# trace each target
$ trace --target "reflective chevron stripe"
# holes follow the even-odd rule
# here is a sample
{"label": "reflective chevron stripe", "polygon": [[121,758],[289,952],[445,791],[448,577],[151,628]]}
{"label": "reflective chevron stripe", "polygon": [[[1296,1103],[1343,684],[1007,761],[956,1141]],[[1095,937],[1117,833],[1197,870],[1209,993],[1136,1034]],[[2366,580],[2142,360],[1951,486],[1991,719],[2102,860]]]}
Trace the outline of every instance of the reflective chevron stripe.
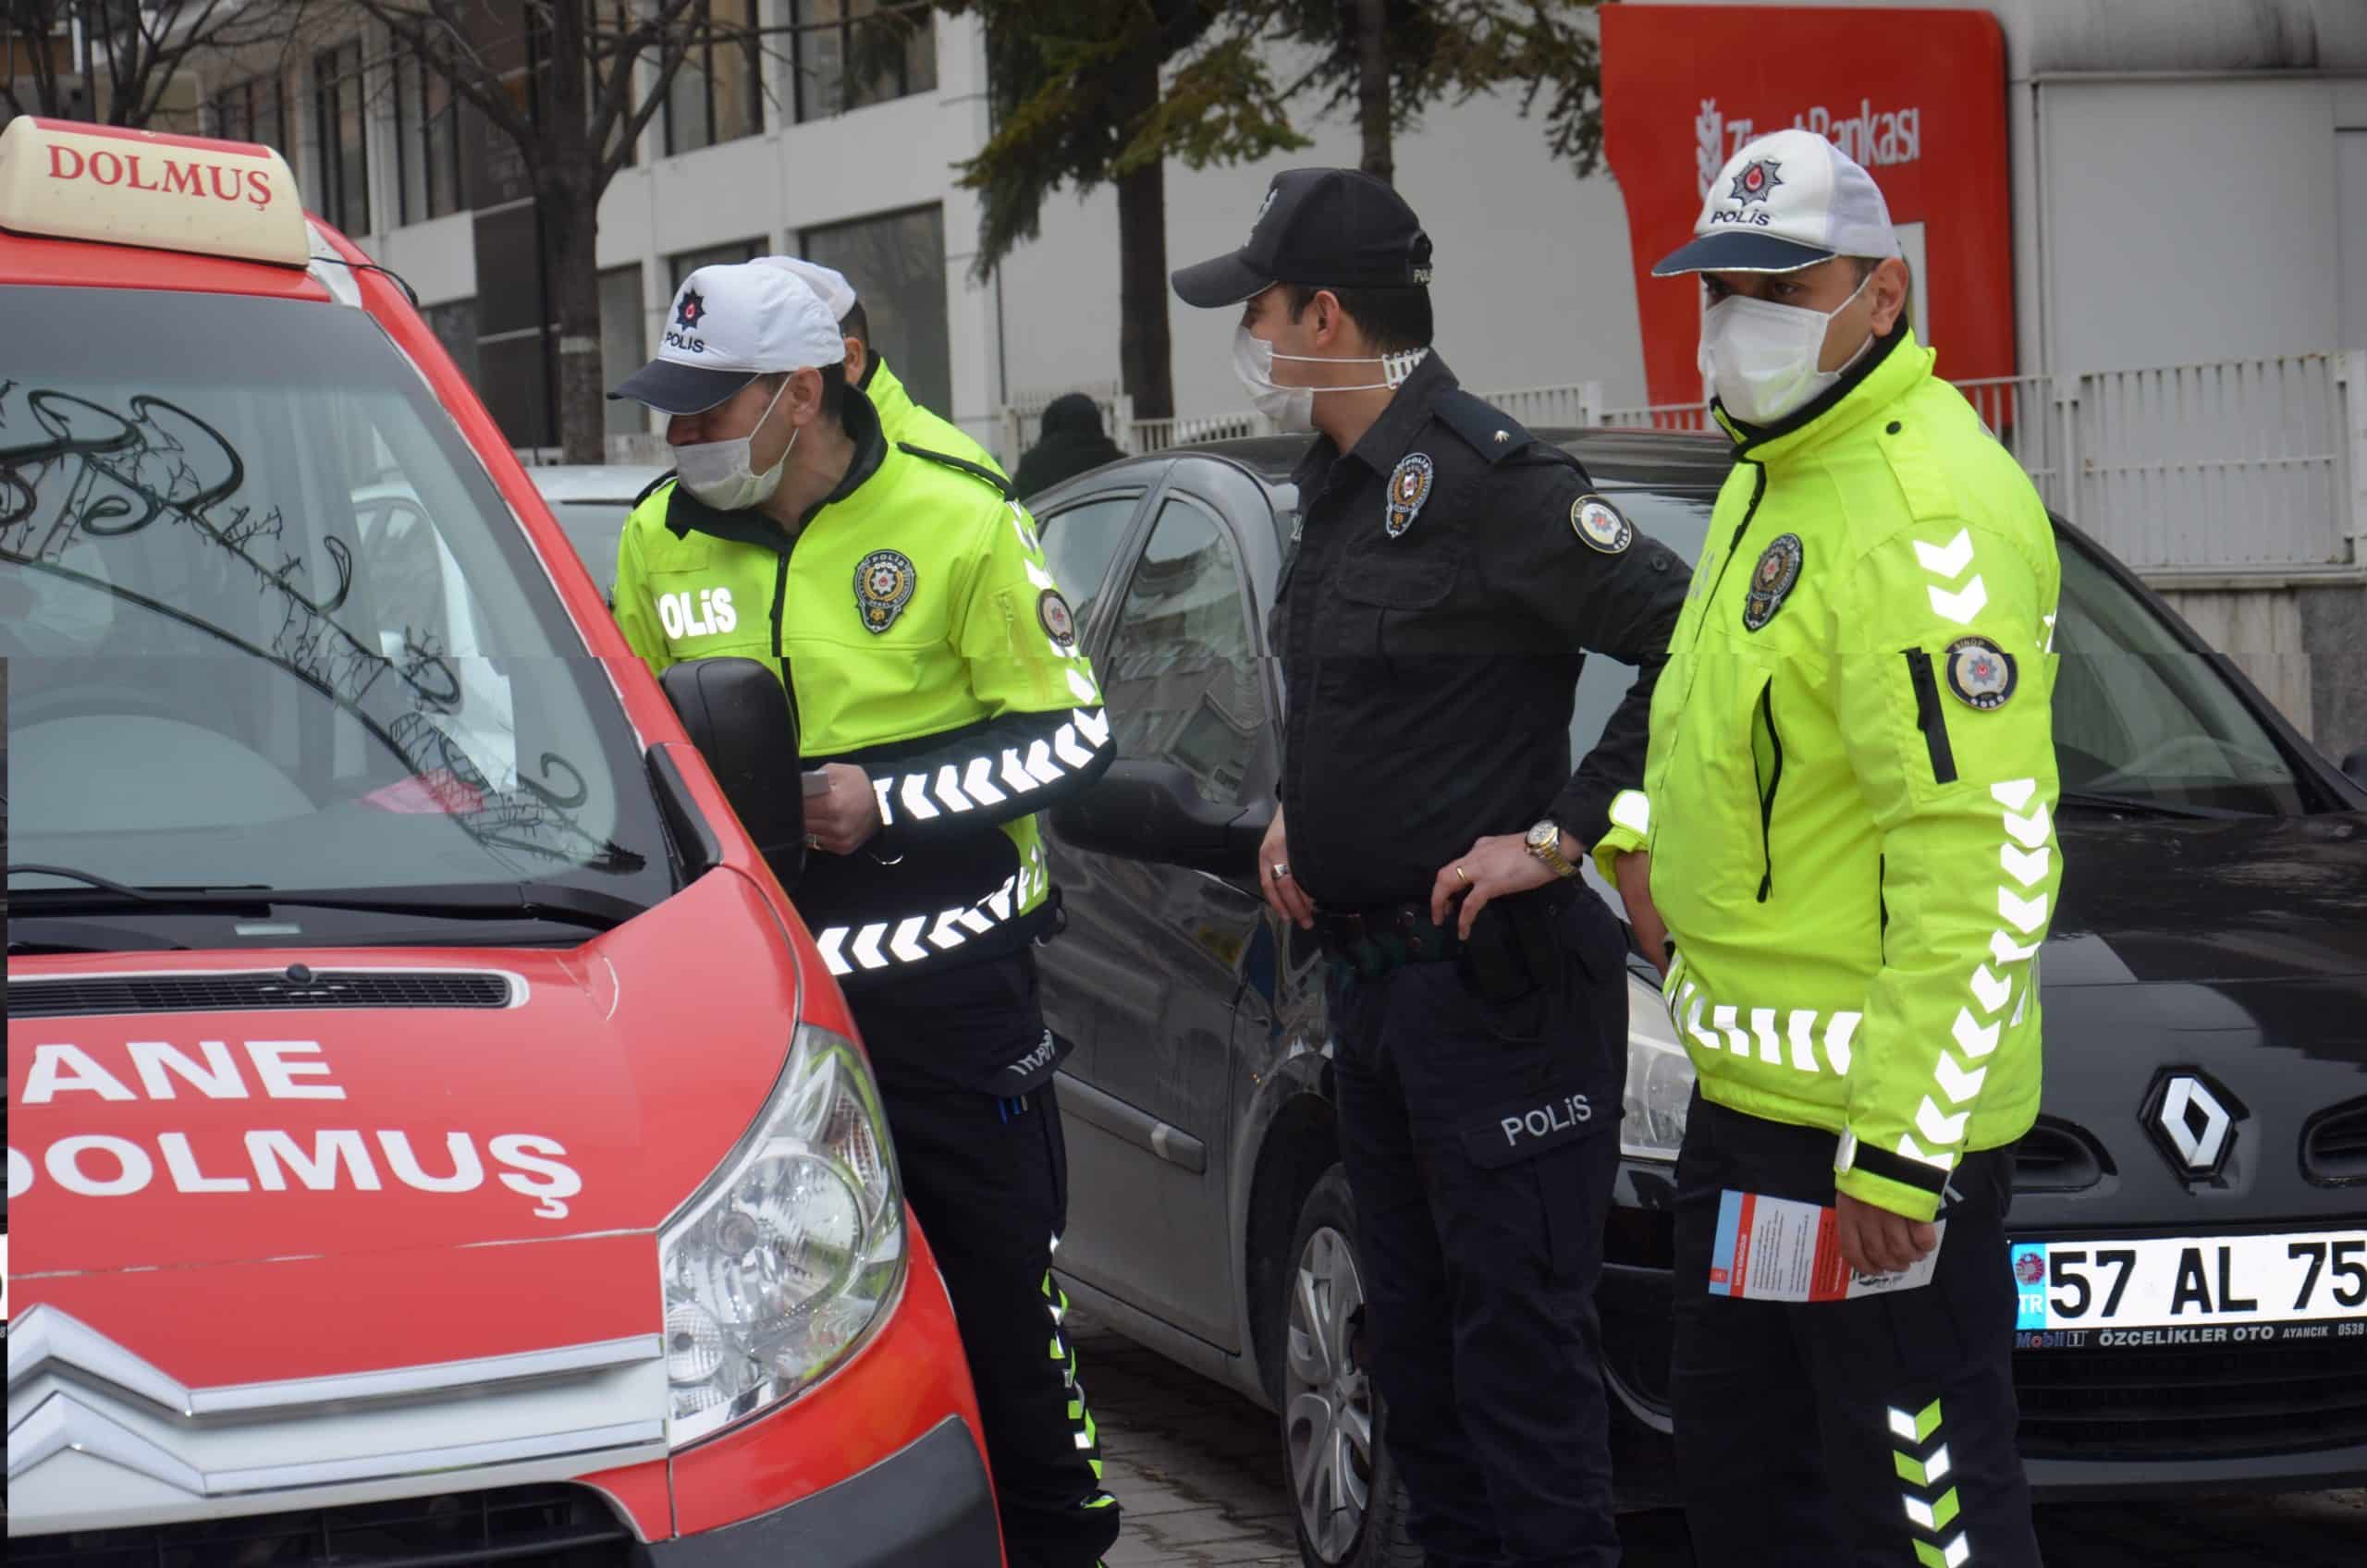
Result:
{"label": "reflective chevron stripe", "polygon": [[[1674,996],[1668,1000],[1673,1023],[1707,1051],[1724,1052],[1811,1073],[1827,1071],[1846,1077],[1851,1058],[1850,1043],[1863,1015],[1858,1011],[1763,1008],[1714,1005],[1690,978],[1677,984],[1672,970]],[[1818,1022],[1823,1023],[1824,1060],[1820,1063],[1814,1047]]]}
{"label": "reflective chevron stripe", "polygon": [[1974,551],[1968,530],[1962,529],[1944,545],[1934,545],[1920,540],[1913,541],[1913,549],[1922,569],[1942,582],[1926,586],[1932,612],[1958,625],[1968,625],[1987,604],[1984,580],[1976,573],[1963,588],[1952,590],[1940,584],[1957,582],[1972,564]]}
{"label": "reflective chevron stripe", "polygon": [[1916,1560],[1924,1568],[1963,1568],[1972,1558],[1968,1532],[1947,1533],[1961,1513],[1962,1501],[1957,1487],[1944,1484],[1953,1470],[1945,1440],[1925,1448],[1942,1436],[1942,1403],[1936,1400],[1918,1413],[1885,1406],[1887,1428],[1894,1447],[1894,1470],[1902,1484],[1903,1513],[1916,1535],[1910,1540]]}
{"label": "reflective chevron stripe", "polygon": [[[934,771],[888,775],[874,779],[883,826],[893,826],[900,820],[920,822],[1005,802],[1091,766],[1110,741],[1107,714],[1096,707],[1073,709],[1049,740],[1037,739],[1023,752],[1016,746],[939,766]],[[1081,700],[1098,702],[1089,681],[1071,671],[1072,688],[1082,688]]]}
{"label": "reflective chevron stripe", "polygon": [[[1961,1142],[1988,1069],[1982,1062],[1997,1049],[2003,1029],[2020,1023],[2036,977],[2026,971],[2010,1023],[2000,1016],[2017,993],[2012,966],[2032,961],[2040,944],[2018,945],[2016,935],[2043,939],[2050,898],[2042,888],[2052,860],[2050,815],[2044,800],[2035,801],[2037,779],[2024,778],[1993,783],[1989,793],[2001,809],[2005,839],[1999,847],[1999,863],[2005,878],[1996,888],[2000,928],[1993,932],[1988,948],[1996,966],[1978,962],[1967,983],[1971,1004],[1959,1008],[1949,1034],[1959,1057],[1941,1044],[1933,1069],[1934,1092],[1922,1096],[1914,1118],[1914,1133],[1901,1134],[1895,1153],[1944,1170],[1954,1168],[1953,1145]],[[1919,557],[1931,568],[1930,547],[1918,543]]]}
{"label": "reflective chevron stripe", "polygon": [[861,925],[826,927],[816,934],[816,945],[833,975],[878,971],[905,963],[915,963],[963,945],[974,937],[986,935],[1030,906],[1036,896],[1048,889],[1049,880],[1040,846],[1035,846],[1016,874],[993,893],[973,904]]}

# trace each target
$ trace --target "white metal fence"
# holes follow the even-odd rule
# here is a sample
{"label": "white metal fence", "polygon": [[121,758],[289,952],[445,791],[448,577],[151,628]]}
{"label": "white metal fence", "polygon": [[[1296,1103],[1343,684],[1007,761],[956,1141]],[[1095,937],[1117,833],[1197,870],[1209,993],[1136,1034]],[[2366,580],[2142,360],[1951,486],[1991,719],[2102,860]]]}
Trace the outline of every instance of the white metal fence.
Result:
{"label": "white metal fence", "polygon": [[[2153,576],[2245,579],[2367,575],[2367,350],[2349,350],[2159,368],[1981,379],[1956,384],[2029,473],[2048,505],[2096,537],[2128,565]],[[1607,426],[1693,432],[1711,429],[1704,403],[1609,407],[1599,382],[1479,393],[1532,429]],[[1137,454],[1206,439],[1267,433],[1270,428],[1254,413],[1137,422],[1122,392],[1089,387],[1120,447]],[[1003,412],[1008,461],[1034,442],[1047,396],[1015,403]]]}

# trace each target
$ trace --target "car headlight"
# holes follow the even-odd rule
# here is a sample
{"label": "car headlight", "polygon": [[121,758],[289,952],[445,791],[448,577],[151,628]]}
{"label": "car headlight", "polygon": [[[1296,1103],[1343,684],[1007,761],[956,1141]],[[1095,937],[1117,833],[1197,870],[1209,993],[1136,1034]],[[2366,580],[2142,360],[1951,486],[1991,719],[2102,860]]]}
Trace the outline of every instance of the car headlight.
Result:
{"label": "car headlight", "polygon": [[855,1348],[897,1299],[906,1262],[902,1201],[877,1090],[856,1044],[829,1031],[801,1023],[775,1091],[748,1137],[660,1231],[659,1251],[669,1394],[668,1441],[677,1448],[800,1393]]}
{"label": "car headlight", "polygon": [[1630,973],[1629,1023],[1626,1083],[1621,1133],[1622,1153],[1636,1158],[1673,1162],[1677,1158],[1696,1075],[1659,989]]}

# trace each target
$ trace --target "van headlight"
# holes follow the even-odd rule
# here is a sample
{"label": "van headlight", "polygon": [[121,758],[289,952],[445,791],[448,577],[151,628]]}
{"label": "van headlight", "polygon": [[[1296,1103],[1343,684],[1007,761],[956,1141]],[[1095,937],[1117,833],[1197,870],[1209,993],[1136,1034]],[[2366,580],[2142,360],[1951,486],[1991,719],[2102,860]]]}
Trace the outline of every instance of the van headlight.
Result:
{"label": "van headlight", "polygon": [[669,1401],[668,1441],[679,1448],[800,1393],[852,1351],[891,1307],[902,1281],[906,1258],[902,1203],[877,1087],[856,1044],[832,1032],[801,1023],[775,1092],[747,1138],[659,1232]]}
{"label": "van headlight", "polygon": [[1673,1162],[1678,1155],[1696,1075],[1659,989],[1630,973],[1626,1086],[1621,1132],[1622,1153],[1635,1158]]}

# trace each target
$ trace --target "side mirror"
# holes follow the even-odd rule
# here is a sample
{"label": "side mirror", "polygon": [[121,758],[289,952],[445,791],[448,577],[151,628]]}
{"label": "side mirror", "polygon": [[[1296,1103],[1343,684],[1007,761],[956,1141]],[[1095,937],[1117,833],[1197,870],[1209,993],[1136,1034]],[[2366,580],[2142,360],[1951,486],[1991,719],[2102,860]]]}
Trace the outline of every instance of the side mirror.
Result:
{"label": "side mirror", "polygon": [[1272,813],[1270,801],[1241,804],[1210,802],[1201,796],[1191,773],[1171,761],[1120,759],[1090,790],[1049,814],[1054,831],[1079,849],[1181,865],[1224,876],[1254,876],[1254,856]]}
{"label": "side mirror", "polygon": [[763,664],[748,658],[693,659],[671,667],[661,678],[661,686],[754,844],[786,888],[793,889],[803,871],[805,835],[798,729],[794,712],[780,680]]}
{"label": "side mirror", "polygon": [[2362,746],[2348,754],[2341,762],[2341,771],[2355,783],[2367,787],[2367,746]]}

